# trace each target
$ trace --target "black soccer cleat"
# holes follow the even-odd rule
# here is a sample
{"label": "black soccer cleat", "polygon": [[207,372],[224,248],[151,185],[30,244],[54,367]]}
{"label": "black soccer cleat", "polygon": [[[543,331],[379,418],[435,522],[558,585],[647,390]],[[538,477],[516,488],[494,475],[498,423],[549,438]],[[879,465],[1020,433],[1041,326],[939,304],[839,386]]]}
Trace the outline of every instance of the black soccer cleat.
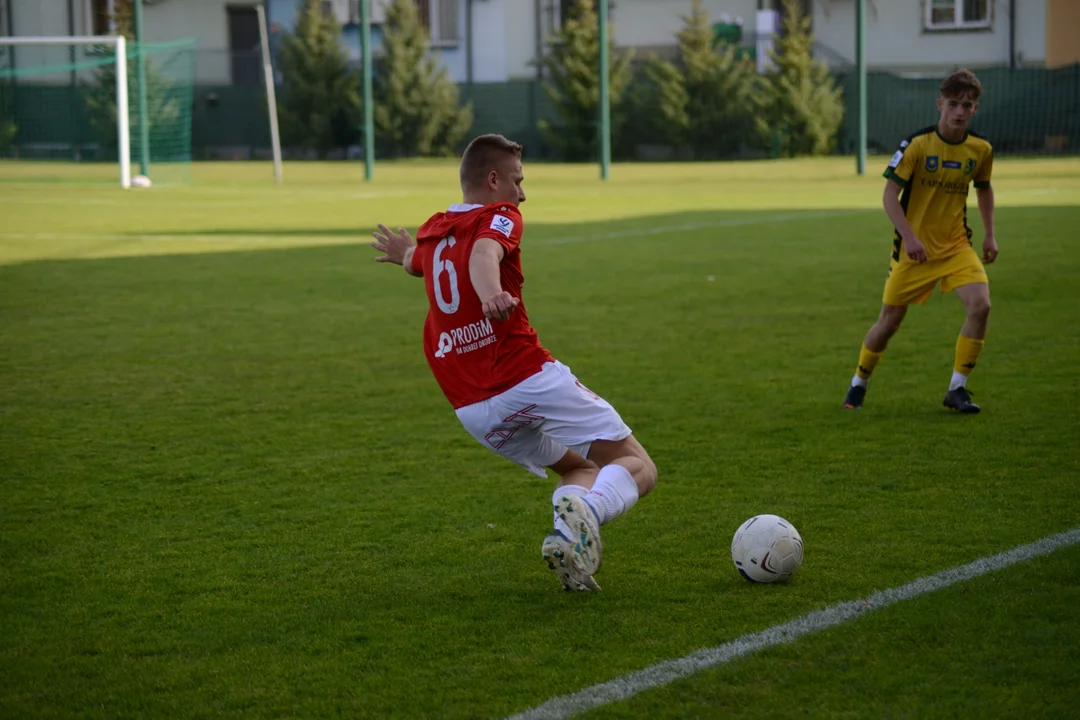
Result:
{"label": "black soccer cleat", "polygon": [[971,401],[970,393],[965,387],[961,387],[948,391],[945,396],[943,402],[944,407],[958,412],[964,414],[976,414],[980,412],[981,407]]}
{"label": "black soccer cleat", "polygon": [[862,407],[863,402],[866,392],[866,386],[860,385],[852,385],[847,392],[844,403],[844,407],[850,409],[858,409]]}

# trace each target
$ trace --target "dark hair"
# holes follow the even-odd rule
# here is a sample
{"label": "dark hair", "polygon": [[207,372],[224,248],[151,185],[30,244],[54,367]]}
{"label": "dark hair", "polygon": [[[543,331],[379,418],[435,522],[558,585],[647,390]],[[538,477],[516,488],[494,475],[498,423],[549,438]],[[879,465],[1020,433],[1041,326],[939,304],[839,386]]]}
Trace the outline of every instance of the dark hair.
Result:
{"label": "dark hair", "polygon": [[498,134],[487,134],[479,136],[472,140],[462,155],[460,167],[460,178],[462,186],[474,188],[483,186],[491,170],[498,170],[501,163],[507,156],[520,158],[522,154],[522,146]]}
{"label": "dark hair", "polygon": [[966,94],[970,94],[971,98],[977,101],[981,95],[982,87],[980,82],[972,71],[965,69],[959,69],[947,76],[943,81],[940,87],[940,92],[943,97],[954,98],[962,97]]}

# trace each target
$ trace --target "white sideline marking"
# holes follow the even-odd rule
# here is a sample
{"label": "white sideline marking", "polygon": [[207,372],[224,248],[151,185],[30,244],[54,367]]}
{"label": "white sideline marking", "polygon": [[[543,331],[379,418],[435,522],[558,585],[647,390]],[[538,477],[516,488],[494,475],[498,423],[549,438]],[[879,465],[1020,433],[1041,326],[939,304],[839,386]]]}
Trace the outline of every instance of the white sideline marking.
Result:
{"label": "white sideline marking", "polygon": [[917,580],[901,586],[873,594],[863,599],[842,603],[760,632],[745,635],[723,645],[699,651],[679,659],[662,662],[642,670],[590,687],[569,695],[555,697],[540,705],[513,716],[508,720],[543,720],[568,718],[604,704],[626,699],[643,691],[664,685],[697,672],[773,646],[790,643],[805,635],[841,624],[872,611],[1048,554],[1064,547],[1080,543],[1080,526],[1068,531]]}
{"label": "white sideline marking", "polygon": [[580,236],[572,236],[536,241],[537,246],[577,243],[601,240],[653,235],[712,228],[762,224],[780,223],[799,220],[826,219],[869,212],[873,209],[855,209],[832,212],[812,211],[779,214],[768,216],[759,215],[681,224],[629,229],[621,231]]}
{"label": "white sideline marking", "polygon": [[278,198],[268,197],[245,200],[218,200],[214,199],[200,200],[179,199],[156,196],[151,193],[137,200],[132,196],[121,198],[74,198],[66,197],[44,198],[0,198],[0,203],[8,203],[20,205],[57,205],[70,206],[75,205],[144,208],[148,207],[161,208],[181,207],[187,208],[240,207],[275,207],[283,205],[309,204],[319,202],[336,202],[343,203],[353,200],[375,200],[388,198],[407,197],[415,193],[407,191],[385,192],[353,193],[342,195],[327,194],[323,196],[299,197],[294,196]]}
{"label": "white sideline marking", "polygon": [[[763,216],[750,216],[675,225],[649,226],[596,234],[564,237],[533,241],[535,247],[586,242],[689,231],[702,229],[788,222],[797,220],[826,219],[869,212],[869,208],[843,211],[827,212],[814,211]],[[47,233],[0,233],[1,239],[30,240],[109,240],[220,242],[271,242],[286,243],[301,239],[308,240],[328,240],[336,244],[350,241],[346,236],[298,233],[293,235],[256,235],[220,233],[194,234],[158,233],[127,234]],[[366,242],[366,232],[357,229],[357,240]]]}

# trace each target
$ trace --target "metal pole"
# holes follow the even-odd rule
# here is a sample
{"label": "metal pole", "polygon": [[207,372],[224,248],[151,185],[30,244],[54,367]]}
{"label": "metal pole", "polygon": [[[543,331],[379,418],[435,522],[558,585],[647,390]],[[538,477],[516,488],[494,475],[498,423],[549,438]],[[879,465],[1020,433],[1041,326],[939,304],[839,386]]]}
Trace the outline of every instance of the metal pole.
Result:
{"label": "metal pole", "polygon": [[149,173],[150,155],[148,105],[145,59],[145,49],[143,29],[143,0],[133,0],[134,12],[137,77],[138,107],[138,118],[140,138],[140,174],[146,177]]}
{"label": "metal pole", "polygon": [[608,0],[599,0],[599,70],[600,76],[599,99],[600,105],[599,132],[601,163],[601,179],[608,180],[610,171],[610,155],[611,151],[609,79]]}
{"label": "metal pole", "polygon": [[122,35],[115,37],[116,76],[118,150],[120,166],[120,179],[122,188],[130,188],[131,184],[130,159],[130,141],[127,62],[126,40]]}
{"label": "metal pole", "polygon": [[856,67],[858,90],[857,94],[858,114],[857,161],[857,171],[860,176],[865,174],[867,155],[867,84],[866,61],[866,15],[865,0],[857,0],[856,9]]}
{"label": "metal pole", "polygon": [[370,182],[373,177],[374,155],[374,137],[372,75],[373,76],[371,45],[370,10],[370,0],[360,0],[361,22],[362,75],[363,93],[365,179]]}
{"label": "metal pole", "polygon": [[259,25],[261,48],[270,124],[275,180],[277,184],[281,184],[283,180],[282,173],[282,163],[276,101],[275,84],[268,41],[268,32],[265,11],[263,4],[256,4],[256,9]]}

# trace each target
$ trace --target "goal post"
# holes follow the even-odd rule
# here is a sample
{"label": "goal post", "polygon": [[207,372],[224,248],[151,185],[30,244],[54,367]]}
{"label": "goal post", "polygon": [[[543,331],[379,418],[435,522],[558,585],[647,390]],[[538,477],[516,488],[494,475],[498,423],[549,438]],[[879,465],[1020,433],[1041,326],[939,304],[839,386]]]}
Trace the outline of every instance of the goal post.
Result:
{"label": "goal post", "polygon": [[[126,37],[122,36],[56,36],[52,37],[0,37],[0,47],[35,46],[113,46],[116,69],[117,142],[119,166],[119,180],[122,188],[129,188],[131,184],[129,104]],[[25,73],[35,70],[42,72],[39,68],[28,68]],[[14,70],[11,75],[18,76],[18,70]],[[4,71],[0,70],[0,77],[4,77]]]}
{"label": "goal post", "polygon": [[[195,42],[191,40],[141,45],[131,42],[122,36],[0,37],[0,155],[18,160],[16,167],[33,160],[66,160],[82,163],[96,163],[103,171],[104,163],[117,162],[122,189],[141,184],[132,175],[132,156],[154,160],[150,175],[155,184],[186,184],[190,179],[193,79]],[[66,177],[104,177],[91,166],[67,171],[54,164],[55,172]],[[133,133],[132,108],[141,103],[145,108],[142,132]],[[141,88],[134,83],[135,61],[141,57],[146,68],[146,81]]]}

